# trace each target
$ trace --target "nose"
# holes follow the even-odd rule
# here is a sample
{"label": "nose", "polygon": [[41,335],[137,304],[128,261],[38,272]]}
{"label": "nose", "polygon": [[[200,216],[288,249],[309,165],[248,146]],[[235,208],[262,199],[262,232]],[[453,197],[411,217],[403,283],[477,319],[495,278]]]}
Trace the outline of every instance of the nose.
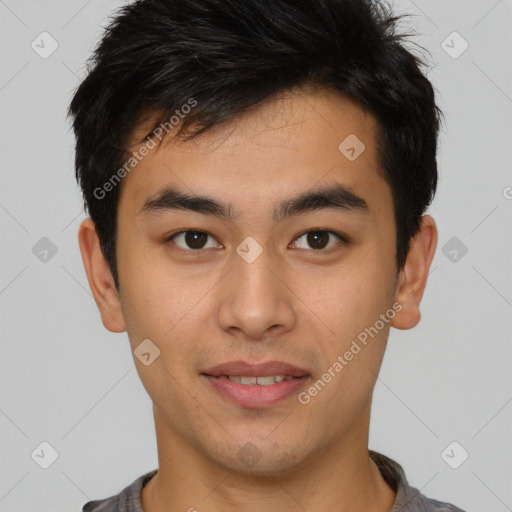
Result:
{"label": "nose", "polygon": [[254,341],[261,341],[270,336],[274,337],[293,329],[296,321],[296,313],[293,303],[294,296],[287,279],[285,269],[264,249],[260,255],[253,261],[249,263],[237,254],[234,255],[234,267],[225,278],[219,298],[218,311],[218,320],[221,328],[242,339],[250,339]]}

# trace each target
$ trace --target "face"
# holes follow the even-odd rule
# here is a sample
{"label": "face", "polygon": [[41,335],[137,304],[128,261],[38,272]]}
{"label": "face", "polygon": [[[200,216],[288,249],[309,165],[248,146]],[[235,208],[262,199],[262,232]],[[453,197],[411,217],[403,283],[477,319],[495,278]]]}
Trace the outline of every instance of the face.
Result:
{"label": "face", "polygon": [[[152,150],[123,180],[118,208],[118,233],[117,248],[122,318],[134,351],[146,339],[151,340],[149,361],[156,346],[160,355],[147,366],[135,357],[136,366],[144,386],[153,401],[158,430],[211,462],[236,471],[281,473],[311,463],[318,455],[366,438],[372,392],[383,357],[396,298],[397,274],[395,263],[396,232],[391,189],[378,171],[375,141],[376,119],[352,100],[336,92],[320,91],[282,96],[186,142],[175,140]],[[163,189],[211,200],[180,203],[173,194],[163,195]],[[285,375],[286,379],[262,379],[254,385],[254,377]],[[307,194],[314,195],[307,201],[293,201]],[[240,382],[225,375],[250,377]],[[140,126],[134,140],[148,127]],[[339,145],[350,136],[348,147]]]}

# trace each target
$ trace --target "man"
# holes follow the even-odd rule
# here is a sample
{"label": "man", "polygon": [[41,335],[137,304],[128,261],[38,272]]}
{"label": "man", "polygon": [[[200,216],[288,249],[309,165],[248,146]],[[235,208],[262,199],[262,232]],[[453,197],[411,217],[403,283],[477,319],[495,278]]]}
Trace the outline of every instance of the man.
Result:
{"label": "man", "polygon": [[432,86],[420,70],[421,62],[404,48],[396,31],[397,17],[379,3],[357,0],[142,0],[123,7],[111,23],[94,55],[89,72],[69,106],[76,136],[76,172],[90,216],[80,225],[79,242],[87,276],[105,327],[112,332],[127,331],[137,370],[153,405],[160,468],[143,475],[116,496],[87,503],[83,511],[314,511],[323,510],[344,512],[461,511],[456,506],[429,499],[408,484],[402,468],[390,458],[367,449],[372,395],[391,328],[410,329],[420,321],[420,305],[437,242],[434,218],[424,214],[435,193],[437,181],[436,150],[440,116]]}

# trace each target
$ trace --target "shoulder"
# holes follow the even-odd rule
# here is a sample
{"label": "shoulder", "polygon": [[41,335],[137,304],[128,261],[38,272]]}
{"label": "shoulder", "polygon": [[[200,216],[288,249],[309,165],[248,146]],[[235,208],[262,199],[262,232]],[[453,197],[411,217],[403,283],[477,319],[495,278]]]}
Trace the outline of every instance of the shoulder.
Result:
{"label": "shoulder", "polygon": [[431,512],[466,512],[461,509],[450,503],[442,502],[433,499],[425,498],[425,501],[427,505],[426,511]]}
{"label": "shoulder", "polygon": [[396,498],[391,512],[465,512],[451,503],[442,502],[434,499],[428,498],[416,488],[409,485],[403,469],[400,464],[388,457],[375,451],[369,450],[369,454],[372,459],[377,465],[387,483],[395,489],[396,493]]}
{"label": "shoulder", "polygon": [[141,497],[141,491],[145,484],[156,474],[157,470],[155,469],[139,477],[126,487],[118,494],[106,498],[87,502],[82,508],[82,512],[142,512]]}

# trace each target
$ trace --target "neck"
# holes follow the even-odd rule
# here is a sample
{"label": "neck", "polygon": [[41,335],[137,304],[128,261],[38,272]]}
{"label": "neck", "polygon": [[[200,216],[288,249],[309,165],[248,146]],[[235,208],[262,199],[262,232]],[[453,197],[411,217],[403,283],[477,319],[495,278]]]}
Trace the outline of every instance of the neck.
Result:
{"label": "neck", "polygon": [[[280,474],[257,475],[232,471],[207,458],[175,432],[166,428],[166,423],[155,408],[155,422],[157,437],[159,469],[156,475],[147,483],[142,492],[142,504],[144,512],[162,512],[170,510],[180,510],[192,512],[260,512],[264,510],[279,510],[283,512],[302,512],[306,510],[330,510],[340,512],[390,512],[396,497],[395,492],[385,481],[377,466],[368,453],[368,429],[354,428],[344,436],[343,441],[328,447],[292,471]],[[360,435],[361,430],[367,435]],[[369,410],[367,419],[369,424]]]}

